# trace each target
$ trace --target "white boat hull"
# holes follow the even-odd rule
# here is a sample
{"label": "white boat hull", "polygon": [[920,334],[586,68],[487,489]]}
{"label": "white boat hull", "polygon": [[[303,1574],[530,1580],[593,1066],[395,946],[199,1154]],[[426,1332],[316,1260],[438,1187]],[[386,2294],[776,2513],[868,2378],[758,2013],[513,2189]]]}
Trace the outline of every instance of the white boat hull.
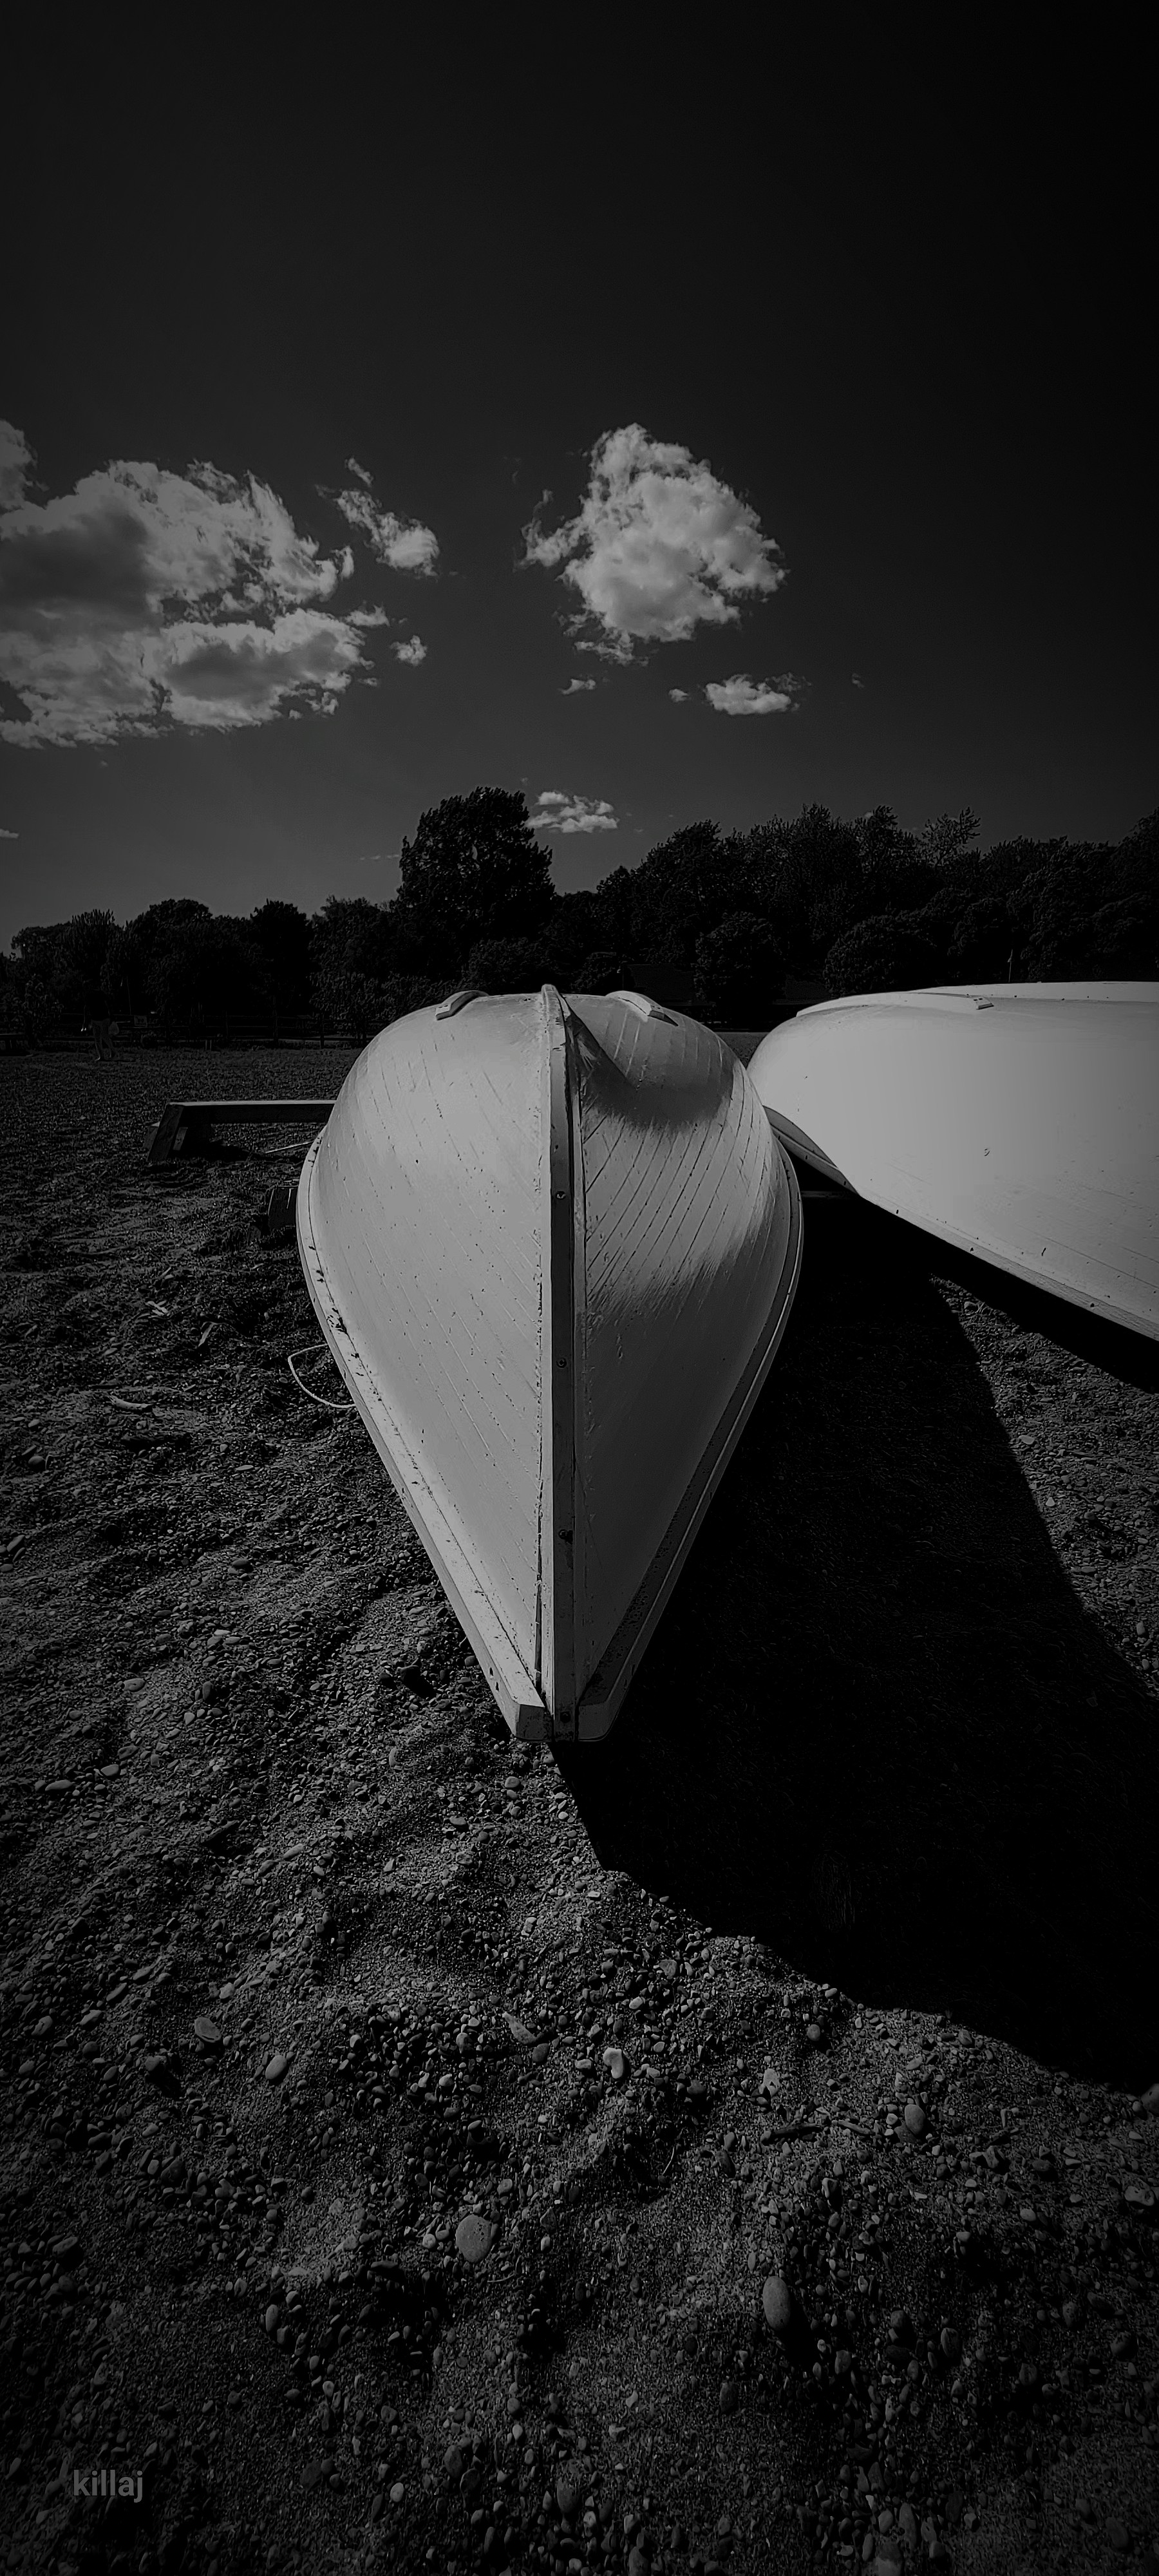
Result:
{"label": "white boat hull", "polygon": [[764,1038],[748,1068],[775,1132],[787,1151],[886,1210],[1068,1301],[1154,1337],[1159,1335],[1159,984],[977,985],[851,997],[802,1012]]}
{"label": "white boat hull", "polygon": [[600,1737],[611,1724],[774,1355],[794,1295],[800,1260],[800,1196],[747,1075],[720,1040],[694,1022],[632,996],[562,998],[548,987],[541,994],[469,998],[413,1014],[380,1033],[356,1063],[304,1168],[298,1194],[298,1248],[323,1332],[509,1723],[520,1736]]}

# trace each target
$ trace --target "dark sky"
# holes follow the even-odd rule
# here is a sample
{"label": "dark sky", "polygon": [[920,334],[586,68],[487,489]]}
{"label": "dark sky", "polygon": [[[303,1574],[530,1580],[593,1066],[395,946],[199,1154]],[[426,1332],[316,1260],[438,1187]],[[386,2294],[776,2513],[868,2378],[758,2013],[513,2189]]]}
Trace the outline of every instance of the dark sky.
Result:
{"label": "dark sky", "polygon": [[[439,797],[486,782],[518,787],[547,819],[557,883],[584,884],[701,814],[742,825],[817,798],[846,814],[887,802],[910,825],[969,803],[988,843],[1016,831],[1114,839],[1155,804],[1154,260],[1144,66],[1061,54],[1049,27],[1021,70],[971,44],[923,68],[873,42],[852,60],[834,32],[792,55],[725,16],[682,37],[659,22],[574,29],[573,58],[479,36],[467,58],[449,30],[295,61],[187,29],[150,74],[91,55],[27,61],[5,219],[10,250],[0,412],[18,435],[0,530],[0,934],[95,903],[124,915],[173,891],[241,912],[276,892],[314,908],[329,892],[392,893],[400,838]],[[553,561],[524,562],[527,528],[562,530],[590,509]]]}

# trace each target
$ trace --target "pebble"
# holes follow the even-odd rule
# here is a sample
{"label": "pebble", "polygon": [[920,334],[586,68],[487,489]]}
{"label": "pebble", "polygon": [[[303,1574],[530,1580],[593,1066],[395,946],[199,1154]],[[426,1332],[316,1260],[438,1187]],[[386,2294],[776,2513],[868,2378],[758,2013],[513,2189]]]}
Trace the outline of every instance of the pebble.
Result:
{"label": "pebble", "polygon": [[603,2062],[614,2082],[622,2081],[625,2074],[626,2064],[623,2052],[617,2047],[607,2047],[603,2053]]}
{"label": "pebble", "polygon": [[793,2323],[794,2311],[793,2294],[788,2284],[781,2276],[771,2275],[764,2282],[762,2301],[766,2321],[775,2335],[782,2340],[789,2334]]}
{"label": "pebble", "polygon": [[739,2383],[733,2379],[727,2379],[721,2384],[718,2402],[721,2413],[727,2415],[735,2414],[739,2408],[740,2394]]}
{"label": "pebble", "polygon": [[272,2084],[280,2082],[287,2071],[288,2057],[282,2051],[276,2051],[268,2062],[264,2071],[264,2080]]}
{"label": "pebble", "polygon": [[1144,2114],[1150,2117],[1159,2117],[1159,2081],[1146,2089],[1140,2098],[1140,2107]]}
{"label": "pebble", "polygon": [[904,2123],[909,2133],[919,2138],[924,2135],[928,2125],[926,2115],[920,2104],[915,2100],[911,2099],[906,2102],[904,2113]]}
{"label": "pebble", "polygon": [[221,2030],[208,2016],[200,2015],[195,2018],[194,2027],[195,2034],[204,2047],[211,2049],[220,2049],[223,2043]]}
{"label": "pebble", "polygon": [[583,2500],[585,2489],[579,2477],[564,2470],[559,2476],[556,2487],[556,2501],[561,2515],[570,2520],[574,2517]]}
{"label": "pebble", "polygon": [[473,2214],[464,2218],[457,2227],[455,2237],[456,2250],[467,2264],[474,2264],[485,2258],[494,2243],[495,2229],[485,2217]]}

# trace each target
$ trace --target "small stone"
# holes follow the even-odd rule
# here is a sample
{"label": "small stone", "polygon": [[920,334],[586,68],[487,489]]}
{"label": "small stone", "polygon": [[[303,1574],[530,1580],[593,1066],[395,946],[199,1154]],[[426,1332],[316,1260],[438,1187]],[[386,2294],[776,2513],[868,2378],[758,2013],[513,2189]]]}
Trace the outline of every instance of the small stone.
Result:
{"label": "small stone", "polygon": [[144,2063],[144,2072],[147,2080],[159,2091],[174,2098],[181,2091],[181,2082],[178,2070],[165,2053],[147,2054]]}
{"label": "small stone", "polygon": [[556,2486],[556,2503],[561,2514],[569,2520],[573,2519],[583,2500],[585,2488],[577,2474],[564,2470],[559,2476]]}
{"label": "small stone", "polygon": [[390,2502],[397,2507],[404,2501],[406,2491],[404,2481],[395,2481],[392,2485],[390,2491]]}
{"label": "small stone", "polygon": [[1076,2329],[1082,2321],[1083,2306],[1080,2298],[1073,2297],[1063,2301],[1061,2313],[1064,2324],[1071,2330]]}
{"label": "small stone", "polygon": [[73,2269],[81,2260],[81,2250],[79,2240],[75,2234],[69,2234],[52,2241],[51,2248],[54,2257],[63,2269]]}
{"label": "small stone", "polygon": [[219,2050],[223,2044],[221,2029],[207,2016],[200,2015],[195,2018],[194,2027],[195,2035],[205,2049]]}
{"label": "small stone", "polygon": [[268,2083],[275,2084],[280,2082],[286,2073],[289,2061],[287,2055],[280,2051],[276,2051],[268,2062],[264,2071],[264,2080]]}
{"label": "small stone", "polygon": [[38,2020],[34,2027],[33,2036],[37,2039],[43,2039],[49,2035],[53,2027],[52,2015],[45,2015]]}
{"label": "small stone", "polygon": [[740,2393],[738,2381],[729,2378],[721,2384],[718,2401],[720,2412],[726,2415],[736,2414],[739,2406]]}
{"label": "small stone", "polygon": [[904,2113],[904,2123],[910,2134],[916,2137],[924,2136],[928,2125],[925,2111],[917,2100],[911,2099],[906,2102]]}
{"label": "small stone", "polygon": [[616,2047],[607,2047],[603,2053],[603,2062],[614,2082],[623,2080],[626,2062],[622,2050]]}
{"label": "small stone", "polygon": [[785,2340],[791,2331],[794,2315],[793,2294],[788,2284],[781,2276],[771,2275],[765,2281],[762,2294],[762,2301],[765,2318],[772,2332],[781,2340]]}
{"label": "small stone", "polygon": [[1117,2552],[1124,2552],[1130,2547],[1130,2535],[1126,2526],[1117,2519],[1110,2519],[1106,2526],[1106,2538],[1110,2547]]}
{"label": "small stone", "polygon": [[1116,2361],[1131,2359],[1137,2351],[1137,2337],[1133,2331],[1129,2330],[1113,2338],[1110,2346],[1111,2358]]}
{"label": "small stone", "polygon": [[486,2218],[476,2213],[464,2218],[458,2225],[455,2235],[456,2250],[467,2264],[474,2264],[484,2259],[494,2243],[495,2230]]}
{"label": "small stone", "polygon": [[822,2034],[821,2026],[816,2021],[811,2021],[806,2028],[805,2035],[807,2043],[814,2047],[820,2045]]}
{"label": "small stone", "polygon": [[466,2463],[466,2455],[458,2444],[452,2443],[445,2452],[443,2465],[446,2474],[456,2485],[463,2474]]}
{"label": "small stone", "polygon": [[1148,2117],[1159,2117],[1159,2082],[1153,2084],[1144,2091],[1140,2097],[1140,2109]]}
{"label": "small stone", "polygon": [[961,2337],[956,2329],[948,2326],[942,2329],[939,2339],[942,2353],[947,2362],[954,2363],[959,2359],[961,2352]]}
{"label": "small stone", "polygon": [[900,2344],[912,2345],[914,2340],[914,2326],[911,2318],[905,2310],[892,2311],[888,2321],[890,2340]]}
{"label": "small stone", "polygon": [[280,2307],[272,2302],[266,2309],[264,2315],[264,2329],[269,2336],[274,2334],[280,2322]]}

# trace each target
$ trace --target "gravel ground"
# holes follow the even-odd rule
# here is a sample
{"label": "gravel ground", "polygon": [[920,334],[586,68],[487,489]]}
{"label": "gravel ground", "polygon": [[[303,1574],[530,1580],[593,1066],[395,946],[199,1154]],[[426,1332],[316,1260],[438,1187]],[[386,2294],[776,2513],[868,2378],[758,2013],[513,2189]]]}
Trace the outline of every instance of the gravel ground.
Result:
{"label": "gravel ground", "polygon": [[330,1092],[349,1060],[326,1054],[37,1056],[0,1062],[10,1212],[0,1289],[5,1444],[0,1501],[5,1696],[0,2166],[4,2564],[53,2570],[342,2568],[680,2571],[939,2566],[975,2572],[1159,2564],[1155,2203],[1159,2058],[1155,1972],[1157,1412],[1151,1351],[847,1205],[809,1201],[805,1275],[776,1369],[611,1740],[561,1757],[514,1749],[357,1420],[309,1404],[285,1364],[336,1398],[291,1243],[266,1245],[254,1214],[299,1165],[307,1131],[259,1130],[158,1180],[144,1170],[150,1126],[171,1093]]}

